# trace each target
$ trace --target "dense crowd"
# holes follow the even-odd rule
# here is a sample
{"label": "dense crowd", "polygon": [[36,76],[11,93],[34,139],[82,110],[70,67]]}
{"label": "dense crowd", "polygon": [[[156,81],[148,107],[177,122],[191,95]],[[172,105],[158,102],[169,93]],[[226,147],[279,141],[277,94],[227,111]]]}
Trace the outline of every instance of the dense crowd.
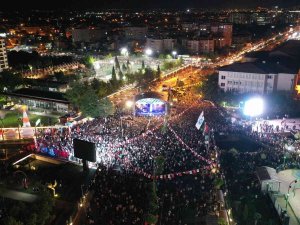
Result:
{"label": "dense crowd", "polygon": [[[158,216],[160,224],[188,224],[190,217],[199,224],[205,224],[205,216],[217,209],[215,187],[214,182],[221,177],[226,176],[228,192],[233,196],[243,193],[258,193],[258,186],[254,174],[256,167],[266,165],[275,168],[282,164],[285,153],[284,144],[288,137],[278,132],[272,132],[271,128],[262,133],[243,126],[233,125],[226,120],[229,116],[225,110],[207,101],[194,101],[195,97],[187,95],[171,112],[170,118],[156,117],[133,117],[119,113],[107,118],[99,118],[76,125],[69,129],[56,129],[40,132],[37,142],[39,151],[44,152],[45,148],[57,150],[53,152],[59,156],[64,155],[60,152],[68,152],[68,159],[74,159],[73,154],[72,138],[78,138],[96,143],[98,168],[93,188],[95,192],[94,197],[88,210],[88,217],[91,224],[144,224],[144,217],[147,212],[147,200],[146,186],[154,178],[146,175],[153,174],[156,156],[164,156],[163,174],[173,174],[177,176],[164,176],[156,181],[157,192],[159,197],[159,211]],[[236,135],[242,135],[260,144],[261,148],[250,152],[239,152],[237,158],[227,151],[219,150],[214,141],[215,134]],[[196,129],[195,123],[203,110],[207,128],[204,132]],[[221,153],[222,163],[222,170],[220,174],[212,173],[211,168],[218,164],[216,153]],[[197,171],[196,173],[186,173],[183,171]],[[242,175],[247,178],[238,179]],[[287,165],[292,162],[288,160]]]}
{"label": "dense crowd", "polygon": [[[158,129],[156,125],[149,128],[151,130],[139,138],[120,146],[112,152],[118,156],[113,157],[114,166],[101,166],[97,173],[95,188],[95,196],[92,206],[89,211],[91,220],[95,224],[144,224],[144,217],[147,212],[147,200],[145,190],[146,184],[152,181],[141,175],[132,172],[132,168],[139,168],[148,173],[153,173],[155,156],[163,156],[164,160],[164,166],[163,173],[173,173],[200,168],[200,172],[196,174],[184,174],[166,179],[161,179],[157,180],[157,188],[159,199],[159,220],[161,224],[187,224],[190,216],[200,224],[204,223],[206,213],[215,211],[216,205],[213,180],[214,182],[216,175],[211,173],[211,169],[206,169],[207,162],[195,157],[186,146],[191,145],[196,152],[204,157],[209,158],[211,153],[214,152],[214,145],[208,146],[204,144],[204,138],[202,132],[195,128],[195,123],[202,109],[214,110],[203,103],[199,103],[195,106],[190,108],[186,113],[179,117],[170,118],[169,123],[179,135],[184,135],[185,145],[181,143],[164,123]],[[140,132],[145,132],[145,129],[138,125],[138,132],[134,135],[140,135]],[[139,118],[141,124],[148,125],[149,121],[141,121],[149,119]],[[207,120],[213,119],[208,112]],[[158,119],[155,119],[159,123],[164,122]],[[120,159],[114,161],[116,157]]]}

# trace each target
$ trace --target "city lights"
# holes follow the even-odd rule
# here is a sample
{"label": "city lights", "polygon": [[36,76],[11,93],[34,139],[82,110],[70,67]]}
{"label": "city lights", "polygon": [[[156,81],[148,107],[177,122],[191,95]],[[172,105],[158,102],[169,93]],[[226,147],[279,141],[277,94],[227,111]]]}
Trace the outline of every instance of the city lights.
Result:
{"label": "city lights", "polygon": [[95,70],[99,70],[100,68],[100,63],[98,62],[94,62],[93,65]]}
{"label": "city lights", "polygon": [[[1,10],[0,49],[0,89],[1,93],[0,128],[0,141],[9,147],[0,147],[0,189],[5,191],[5,202],[0,202],[0,221],[38,221],[44,224],[54,219],[59,224],[76,225],[85,222],[99,224],[115,223],[176,224],[188,222],[184,210],[193,211],[188,216],[190,221],[209,220],[227,225],[290,222],[300,217],[300,160],[300,18],[300,7],[295,0],[285,1],[277,7],[271,0],[261,6],[260,0],[229,1],[224,0],[208,1],[172,1],[170,5],[162,1],[135,1],[134,6],[127,1],[109,0],[102,11],[103,2],[98,1],[92,6],[83,1],[72,4],[48,4],[50,9],[40,10],[34,1],[28,0],[26,4],[26,10]],[[242,200],[242,215],[228,203]],[[24,202],[29,206],[36,203],[51,207],[24,207],[18,202]],[[250,214],[250,208],[257,203],[262,207]],[[62,217],[60,212],[64,206],[72,210],[64,210]],[[11,4],[13,9],[15,2],[9,1],[4,4]],[[268,210],[272,204],[277,210]],[[13,210],[19,213],[7,215]],[[61,203],[52,205],[53,201]]]}
{"label": "city lights", "polygon": [[145,50],[145,54],[148,56],[151,56],[153,52],[152,49],[148,48]]}
{"label": "city lights", "polygon": [[126,106],[127,108],[131,108],[133,105],[134,104],[133,101],[128,100],[127,102],[126,100]]}
{"label": "city lights", "polygon": [[121,48],[120,53],[121,51],[121,55],[126,56],[128,56],[129,53],[127,48],[123,47],[125,48]]}
{"label": "city lights", "polygon": [[178,51],[172,51],[172,54],[174,58],[176,58],[177,52]]}

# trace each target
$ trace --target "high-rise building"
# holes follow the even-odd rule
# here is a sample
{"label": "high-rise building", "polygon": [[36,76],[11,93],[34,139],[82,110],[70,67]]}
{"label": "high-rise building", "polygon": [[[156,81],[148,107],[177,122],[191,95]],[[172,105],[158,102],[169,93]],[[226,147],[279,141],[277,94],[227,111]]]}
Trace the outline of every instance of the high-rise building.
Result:
{"label": "high-rise building", "polygon": [[219,47],[221,48],[225,46],[231,46],[232,44],[232,34],[233,28],[231,24],[219,24],[215,25],[211,25],[211,32],[216,35],[218,35],[218,34],[222,36],[222,38],[218,38],[222,41],[219,45],[220,45]]}
{"label": "high-rise building", "polygon": [[8,65],[7,54],[5,45],[5,41],[4,39],[0,39],[0,71],[1,73],[4,69],[8,69]]}

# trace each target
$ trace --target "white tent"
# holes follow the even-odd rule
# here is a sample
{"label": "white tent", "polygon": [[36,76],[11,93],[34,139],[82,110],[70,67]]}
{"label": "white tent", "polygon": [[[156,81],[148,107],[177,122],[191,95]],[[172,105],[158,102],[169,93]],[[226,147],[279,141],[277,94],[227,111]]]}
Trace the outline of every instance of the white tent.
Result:
{"label": "white tent", "polygon": [[264,166],[262,167],[258,167],[256,170],[257,176],[261,185],[261,191],[265,192],[270,191],[279,191],[280,185],[280,180],[279,180],[275,169],[270,167]]}

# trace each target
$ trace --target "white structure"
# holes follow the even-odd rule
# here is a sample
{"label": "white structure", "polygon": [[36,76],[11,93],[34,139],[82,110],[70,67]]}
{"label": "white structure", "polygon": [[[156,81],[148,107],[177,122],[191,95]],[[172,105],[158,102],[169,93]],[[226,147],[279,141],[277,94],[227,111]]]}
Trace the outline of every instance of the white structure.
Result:
{"label": "white structure", "polygon": [[5,45],[5,41],[4,39],[0,39],[0,71],[1,73],[4,69],[8,69],[8,65],[7,54]]}
{"label": "white structure", "polygon": [[259,167],[256,169],[256,173],[260,183],[261,187],[261,191],[265,192],[272,191],[279,191],[280,189],[280,185],[281,181],[279,180],[275,169],[270,167],[264,166],[263,167]]}
{"label": "white structure", "polygon": [[295,84],[297,80],[298,70],[294,69],[288,68],[278,63],[254,62],[249,62],[245,63],[236,63],[223,67],[219,69],[219,79],[218,83],[219,87],[225,91],[235,91],[241,93],[247,93],[245,92],[262,94],[267,93],[271,93],[275,91],[286,91],[290,92],[295,90]]}
{"label": "white structure", "polygon": [[146,43],[146,47],[153,50],[153,52],[158,53],[160,53],[164,51],[170,51],[174,50],[177,43],[176,39],[167,38],[163,39],[149,38],[147,38]]}

